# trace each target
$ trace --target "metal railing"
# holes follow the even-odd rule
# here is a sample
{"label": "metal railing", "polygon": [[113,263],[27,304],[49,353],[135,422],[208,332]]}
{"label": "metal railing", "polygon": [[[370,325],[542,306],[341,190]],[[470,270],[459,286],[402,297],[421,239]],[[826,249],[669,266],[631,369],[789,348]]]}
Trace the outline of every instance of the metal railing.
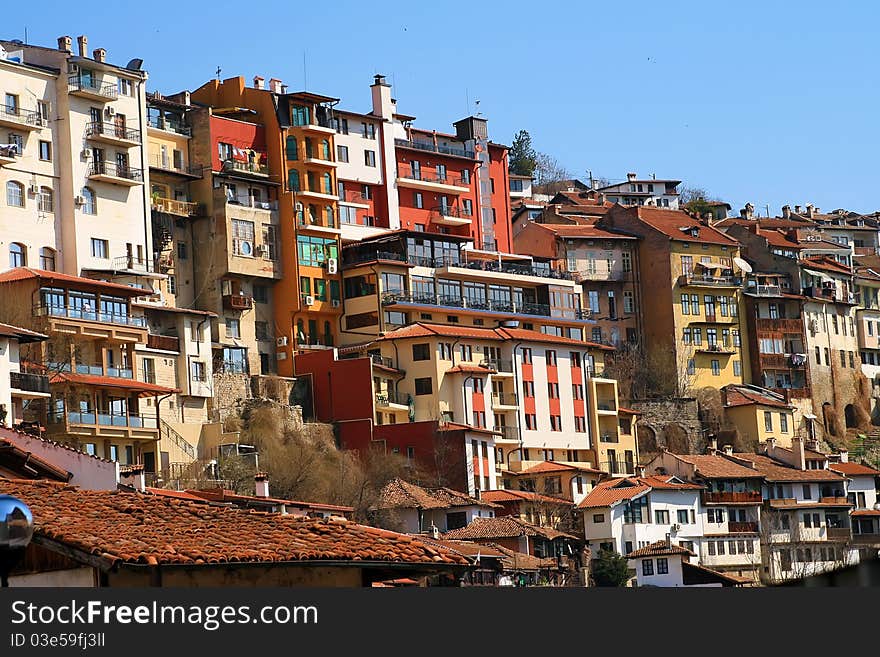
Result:
{"label": "metal railing", "polygon": [[110,312],[96,311],[80,307],[72,307],[37,304],[33,310],[34,316],[45,316],[66,318],[121,325],[125,326],[146,327],[146,317],[140,316],[125,315]]}
{"label": "metal railing", "polygon": [[164,157],[160,155],[155,155],[148,160],[150,167],[173,173],[177,173],[190,176],[201,177],[204,175],[204,167],[200,165],[186,164],[181,163],[181,166],[176,166],[172,158]]}
{"label": "metal railing", "polygon": [[384,405],[392,404],[407,405],[406,397],[394,391],[388,391],[375,394],[376,404],[386,406]]}
{"label": "metal railing", "polygon": [[123,125],[118,125],[113,122],[95,121],[87,124],[86,131],[86,136],[94,136],[98,135],[110,137],[128,141],[141,142],[141,131],[136,129],[129,128]]}
{"label": "metal railing", "polygon": [[519,440],[519,432],[518,427],[514,426],[500,426],[495,429],[500,432],[503,439],[508,440]]}
{"label": "metal railing", "polygon": [[460,176],[445,174],[429,173],[420,169],[416,170],[402,168],[398,171],[397,178],[399,179],[412,180],[440,184],[455,186],[468,186],[462,180]]}
{"label": "metal railing", "polygon": [[227,196],[226,201],[228,204],[266,210],[278,210],[278,201],[260,200],[256,199],[252,196],[248,195],[234,195],[232,196]]}
{"label": "metal railing", "polygon": [[603,411],[617,411],[617,406],[615,400],[597,400],[597,409]]}
{"label": "metal railing", "polygon": [[685,274],[679,277],[679,285],[706,286],[738,286],[742,284],[742,278],[733,276],[720,276],[716,277],[702,276],[691,274]]}
{"label": "metal railing", "polygon": [[492,405],[516,406],[518,402],[516,393],[510,392],[497,392],[492,394]]}
{"label": "metal railing", "polygon": [[[551,308],[548,304],[505,302],[490,300],[477,300],[460,297],[444,295],[416,294],[392,292],[383,294],[382,305],[392,305],[401,303],[421,305],[431,305],[499,312],[511,314],[522,314],[551,317]],[[588,316],[589,311],[571,310],[572,315],[578,319]]]}
{"label": "metal railing", "polygon": [[153,263],[143,259],[139,259],[135,256],[126,256],[114,257],[111,262],[113,270],[125,270],[142,272],[147,273],[155,273],[156,269]]}
{"label": "metal railing", "polygon": [[508,359],[487,359],[480,362],[480,366],[489,368],[497,372],[508,373],[513,373],[513,361]]}
{"label": "metal railing", "polygon": [[756,285],[751,287],[747,287],[745,291],[746,293],[760,296],[779,297],[782,293],[782,288],[778,285]]}
{"label": "metal railing", "polygon": [[357,203],[363,204],[370,201],[370,199],[364,196],[362,192],[358,192],[354,190],[344,190],[342,196],[341,194],[339,198],[340,202]]}
{"label": "metal railing", "polygon": [[128,166],[120,166],[114,162],[102,161],[104,162],[94,162],[90,164],[88,174],[89,176],[108,175],[140,182],[144,180],[142,169],[135,168]]}
{"label": "metal railing", "polygon": [[389,368],[394,369],[393,362],[390,357],[386,357],[376,354],[371,354],[370,357],[372,362],[379,365]]}
{"label": "metal railing", "polygon": [[255,174],[265,176],[269,176],[269,169],[267,165],[253,162],[244,162],[231,159],[223,160],[223,168],[226,170]]}
{"label": "metal railing", "polygon": [[151,205],[154,210],[180,216],[194,216],[199,214],[199,203],[178,200],[160,197],[156,197],[152,199]]}
{"label": "metal railing", "polygon": [[27,110],[15,105],[2,105],[0,108],[0,118],[13,121],[24,125],[37,126],[41,126],[45,124],[39,112],[32,110]]}
{"label": "metal railing", "polygon": [[49,393],[49,378],[45,375],[32,374],[14,371],[10,373],[10,387],[14,389],[30,392]]}
{"label": "metal railing", "polygon": [[411,148],[421,150],[474,159],[476,155],[475,151],[468,149],[448,146],[425,141],[414,141],[402,139],[395,139],[395,145],[407,148]]}
{"label": "metal railing", "polygon": [[151,127],[180,134],[186,136],[191,136],[192,132],[190,127],[183,124],[177,121],[172,121],[159,116],[148,117],[148,125]]}
{"label": "metal railing", "polygon": [[49,424],[59,424],[63,423],[95,426],[106,426],[136,428],[158,429],[157,418],[138,414],[112,414],[108,411],[97,411],[92,410],[88,411],[49,412]]}
{"label": "metal railing", "polygon": [[95,78],[91,77],[85,77],[78,75],[73,75],[68,77],[68,92],[85,92],[94,95],[101,96],[110,100],[114,100],[118,98],[118,87],[114,84],[103,84]]}
{"label": "metal railing", "polygon": [[131,368],[124,368],[113,366],[108,366],[105,370],[102,364],[96,364],[76,363],[74,370],[76,374],[80,374],[96,376],[104,376],[116,378],[133,379],[133,372]]}
{"label": "metal railing", "polygon": [[469,219],[473,217],[473,211],[466,208],[461,208],[454,206],[439,206],[433,208],[431,212],[432,218],[452,217],[456,218]]}
{"label": "metal railing", "polygon": [[161,420],[160,425],[160,439],[166,439],[174,444],[191,458],[195,459],[197,455],[195,447],[190,444],[172,427],[164,420]]}

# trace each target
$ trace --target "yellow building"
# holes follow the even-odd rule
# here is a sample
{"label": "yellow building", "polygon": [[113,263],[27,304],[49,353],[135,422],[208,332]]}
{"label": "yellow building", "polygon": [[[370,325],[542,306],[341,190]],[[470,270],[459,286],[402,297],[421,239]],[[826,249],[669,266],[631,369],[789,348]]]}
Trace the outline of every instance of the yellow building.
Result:
{"label": "yellow building", "polygon": [[729,423],[735,426],[743,442],[756,448],[758,443],[765,443],[769,439],[775,440],[777,445],[784,447],[791,447],[793,437],[796,429],[795,416],[796,407],[786,402],[783,396],[765,388],[749,385],[729,385],[721,389],[725,416]]}
{"label": "yellow building", "polygon": [[636,412],[622,407],[618,404],[618,387],[617,380],[591,377],[588,382],[588,395],[591,433],[593,437],[592,456],[591,460],[597,468],[614,476],[634,475],[638,459],[638,453],[636,433]]}
{"label": "yellow building", "polygon": [[645,344],[651,367],[667,373],[668,393],[684,396],[704,387],[719,388],[731,383],[743,383],[748,370],[747,353],[741,345],[745,343],[745,322],[740,320],[742,278],[735,261],[740,254],[738,241],[681,211],[644,206],[624,207],[616,206],[600,221],[601,225],[639,236],[639,284],[641,293]]}

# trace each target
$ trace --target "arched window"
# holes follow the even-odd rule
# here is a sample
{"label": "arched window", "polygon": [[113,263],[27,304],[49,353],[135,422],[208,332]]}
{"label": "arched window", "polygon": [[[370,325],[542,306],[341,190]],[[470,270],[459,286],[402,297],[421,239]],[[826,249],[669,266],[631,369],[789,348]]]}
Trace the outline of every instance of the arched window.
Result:
{"label": "arched window", "polygon": [[322,177],[323,179],[323,193],[328,194],[333,194],[332,174],[328,173],[324,173]]}
{"label": "arched window", "polygon": [[9,260],[11,268],[22,267],[26,266],[27,262],[27,255],[26,248],[22,243],[12,242],[9,247]]}
{"label": "arched window", "polygon": [[40,250],[40,269],[47,271],[56,271],[56,254],[55,250],[49,247],[42,247]]}
{"label": "arched window", "polygon": [[45,212],[50,213],[54,212],[54,202],[53,191],[51,187],[41,186],[38,201],[38,208],[40,212]]}
{"label": "arched window", "polygon": [[82,209],[82,213],[94,215],[97,214],[96,199],[94,191],[88,187],[84,187],[82,190],[81,195],[83,199]]}
{"label": "arched window", "polygon": [[329,161],[331,159],[330,152],[330,145],[329,140],[324,139],[321,143],[321,155],[322,159]]}
{"label": "arched window", "polygon": [[16,181],[8,181],[6,185],[6,193],[7,205],[14,207],[25,207],[24,185]]}
{"label": "arched window", "polygon": [[309,224],[316,224],[318,220],[317,217],[317,207],[313,204],[308,205]]}
{"label": "arched window", "polygon": [[326,227],[333,228],[335,227],[335,217],[333,208],[330,206],[325,206],[325,213]]}

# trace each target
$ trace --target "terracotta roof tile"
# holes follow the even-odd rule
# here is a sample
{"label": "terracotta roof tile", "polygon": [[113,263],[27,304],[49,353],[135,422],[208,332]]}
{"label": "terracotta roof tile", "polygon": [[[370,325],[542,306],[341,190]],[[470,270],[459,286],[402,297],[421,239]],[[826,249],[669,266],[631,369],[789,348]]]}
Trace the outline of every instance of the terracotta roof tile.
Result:
{"label": "terracotta roof tile", "polygon": [[829,465],[830,469],[848,476],[856,476],[860,475],[865,476],[880,476],[880,471],[869,466],[853,462],[847,462],[843,463],[832,463]]}
{"label": "terracotta roof tile", "polygon": [[629,559],[652,556],[678,555],[697,556],[692,550],[678,545],[669,545],[664,541],[657,541],[646,546],[635,550],[625,555]]}
{"label": "terracotta roof tile", "polygon": [[82,385],[125,389],[140,392],[140,396],[151,396],[175,393],[179,390],[131,379],[104,376],[68,373],[55,373],[50,380],[51,384],[67,383]]}
{"label": "terracotta roof tile", "polygon": [[719,454],[711,455],[676,455],[674,457],[684,462],[689,463],[695,466],[697,475],[704,478],[740,479],[749,478],[763,478],[762,474],[758,472],[733,461]]}
{"label": "terracotta roof tile", "polygon": [[501,545],[489,542],[484,544],[502,553],[505,557],[503,563],[506,571],[537,570],[556,569],[559,567],[557,560],[550,558],[541,558],[513,550]]}
{"label": "terracotta roof tile", "polygon": [[438,337],[470,338],[477,340],[495,340],[499,341],[516,340],[568,345],[608,350],[614,350],[609,346],[562,337],[554,336],[531,330],[515,328],[485,328],[417,322],[387,333],[378,340],[390,340],[411,338]]}
{"label": "terracotta roof tile", "polygon": [[747,387],[734,384],[731,384],[721,389],[725,399],[725,406],[732,407],[750,405],[754,404],[779,408],[789,409],[793,408],[790,404],[786,403],[783,397],[769,390],[759,390],[754,387]]}
{"label": "terracotta roof tile", "polygon": [[528,502],[548,504],[555,504],[571,506],[572,504],[570,501],[545,495],[538,493],[508,489],[500,489],[498,490],[485,491],[481,493],[483,501],[486,501],[501,504],[508,502]]}
{"label": "terracotta roof tile", "polygon": [[591,472],[598,474],[605,474],[603,471],[585,466],[579,466],[551,461],[543,461],[522,471],[514,472],[514,474],[538,474],[554,472],[571,471]]}
{"label": "terracotta roof tile", "polygon": [[695,484],[676,481],[672,481],[673,477],[666,475],[652,475],[645,477],[626,477],[607,480],[597,484],[580,503],[577,508],[595,508],[615,505],[619,502],[636,498],[653,489],[672,490],[703,490],[702,486]]}
{"label": "terracotta roof tile", "polygon": [[0,323],[0,335],[14,338],[21,343],[27,343],[47,340],[48,336],[40,333],[12,325]]}
{"label": "terracotta roof tile", "polygon": [[550,540],[562,537],[576,539],[575,536],[549,528],[536,526],[512,516],[501,516],[492,518],[476,518],[465,527],[447,532],[442,535],[444,539],[464,540],[475,539],[490,539],[513,538],[523,536],[538,536]]}
{"label": "terracotta roof tile", "polygon": [[305,519],[277,514],[268,514],[132,492],[81,490],[65,484],[16,480],[0,480],[0,493],[11,494],[23,500],[33,512],[36,536],[54,540],[87,554],[98,555],[110,565],[151,563],[168,564],[191,564],[244,562],[335,561],[453,565],[466,565],[468,560],[443,548],[429,546],[410,536],[356,524],[341,518],[326,520]]}
{"label": "terracotta roof tile", "polygon": [[476,560],[477,556],[501,559],[506,556],[503,552],[487,544],[461,540],[453,540],[438,538],[436,539],[429,535],[423,534],[409,534],[414,538],[428,545],[441,547],[471,560]]}
{"label": "terracotta roof tile", "polygon": [[802,259],[800,263],[804,268],[821,270],[839,274],[843,274],[852,275],[852,269],[827,256],[820,256]]}
{"label": "terracotta roof tile", "polygon": [[425,488],[397,478],[390,482],[382,489],[377,507],[381,509],[402,508],[416,508],[424,510],[439,509],[446,509],[464,506],[477,506],[491,508],[498,506],[490,502],[474,498],[464,493],[443,487],[434,489]]}
{"label": "terracotta roof tile", "polygon": [[0,437],[0,467],[4,467],[14,472],[16,476],[25,479],[40,479],[48,477],[61,482],[67,482],[73,477],[71,473],[45,459],[35,455],[11,441]]}
{"label": "terracotta roof tile", "polygon": [[141,288],[137,288],[129,286],[55,272],[36,269],[28,267],[19,267],[0,273],[0,283],[14,282],[24,280],[38,279],[80,287],[97,288],[120,294],[124,294],[131,297],[143,296],[145,291]]}
{"label": "terracotta roof tile", "polygon": [[[740,245],[736,240],[713,227],[708,226],[684,212],[679,210],[664,209],[648,206],[632,206],[619,210],[633,215],[651,227],[672,239],[682,241],[733,246]],[[696,229],[696,236],[681,229]],[[612,212],[619,211],[615,208]]]}
{"label": "terracotta roof tile", "polygon": [[762,474],[767,481],[812,481],[816,482],[829,481],[843,481],[843,475],[832,471],[823,469],[801,470],[775,460],[763,454],[749,453],[736,453],[732,456],[753,463],[756,470]]}

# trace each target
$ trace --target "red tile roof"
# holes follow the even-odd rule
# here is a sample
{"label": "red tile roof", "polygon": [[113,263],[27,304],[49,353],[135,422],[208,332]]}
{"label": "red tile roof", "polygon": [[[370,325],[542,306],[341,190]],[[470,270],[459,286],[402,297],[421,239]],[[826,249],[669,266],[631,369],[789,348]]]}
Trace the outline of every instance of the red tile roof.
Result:
{"label": "red tile roof", "polygon": [[439,538],[435,539],[431,535],[425,534],[409,534],[414,538],[430,546],[440,547],[467,558],[472,561],[476,561],[477,557],[483,558],[484,557],[498,559],[503,559],[506,555],[498,549],[487,544],[461,540],[452,540]]}
{"label": "red tile roof", "polygon": [[501,516],[492,518],[476,518],[465,527],[444,533],[442,538],[458,540],[515,538],[522,536],[536,536],[551,540],[562,537],[563,538],[577,539],[576,536],[548,528],[536,526],[512,516]]}
{"label": "red tile roof", "polygon": [[580,503],[577,508],[593,508],[613,506],[622,501],[634,499],[653,489],[670,490],[703,490],[702,486],[685,482],[673,481],[673,477],[666,475],[653,475],[645,477],[626,477],[607,480],[596,485]]}
{"label": "red tile roof", "polygon": [[10,442],[17,444],[16,439],[27,440],[37,440],[44,444],[63,449],[73,452],[80,456],[108,463],[114,463],[114,461],[89,454],[69,444],[50,440],[41,437],[0,426],[0,438],[5,438]]}
{"label": "red tile roof", "polygon": [[62,482],[67,482],[74,476],[70,472],[30,452],[7,439],[0,437],[0,469],[5,468],[13,472],[18,477],[25,479],[37,479],[50,478]]}
{"label": "red tile roof", "polygon": [[559,564],[556,559],[550,558],[541,558],[537,557],[510,549],[504,546],[489,542],[490,543],[482,543],[505,555],[503,562],[505,571],[540,570],[555,569],[559,569]]}
{"label": "red tile roof", "polygon": [[[680,241],[714,244],[730,246],[738,246],[739,244],[736,240],[717,229],[706,225],[683,211],[659,208],[648,206],[634,206],[621,209],[624,212],[633,215],[649,226],[672,239]],[[697,229],[697,235],[694,236],[682,229]]]}
{"label": "red tile roof", "polygon": [[339,511],[341,515],[350,514],[354,511],[353,507],[323,504],[268,497],[261,497],[254,495],[244,495],[238,494],[231,490],[220,488],[212,489],[187,489],[186,493],[201,500],[222,503],[229,503],[244,506],[250,506],[281,505],[300,508],[306,510],[312,508],[318,510]]}
{"label": "red tile roof", "polygon": [[786,403],[783,397],[769,390],[759,390],[754,387],[747,387],[734,384],[730,384],[721,389],[725,400],[726,407],[734,407],[750,405],[760,405],[778,408],[789,409],[793,408],[790,404]]}
{"label": "red tile roof", "polygon": [[697,556],[692,550],[678,545],[669,545],[664,541],[657,541],[646,546],[635,550],[626,555],[627,559],[632,559],[642,557],[672,555],[678,555]]}
{"label": "red tile roof", "polygon": [[800,262],[803,267],[810,269],[814,269],[841,274],[852,274],[852,269],[827,256],[804,258]]}
{"label": "red tile roof", "polygon": [[37,332],[7,324],[0,323],[0,336],[13,338],[22,343],[27,343],[47,340],[49,336]]}
{"label": "red tile roof", "polygon": [[608,239],[634,241],[638,239],[637,237],[610,231],[591,224],[536,224],[562,238],[573,239]]}
{"label": "red tile roof", "polygon": [[481,496],[484,501],[501,504],[507,502],[528,502],[545,504],[572,505],[570,501],[533,492],[508,489],[499,489],[501,490],[482,491]]}
{"label": "red tile roof", "polygon": [[674,458],[695,466],[697,476],[709,479],[715,478],[728,479],[763,478],[762,474],[729,459],[719,454],[711,455],[682,455],[674,454]]}
{"label": "red tile roof", "polygon": [[829,465],[830,469],[848,476],[880,476],[880,470],[878,470],[869,466],[853,462],[845,462],[841,463],[830,463]]}
{"label": "red tile roof", "polygon": [[143,296],[144,290],[139,288],[60,273],[36,269],[28,267],[19,267],[0,273],[0,284],[25,280],[39,279],[45,281],[49,284],[58,283],[79,288],[96,288],[132,297]]}
{"label": "red tile roof", "polygon": [[55,373],[49,381],[54,384],[64,383],[131,390],[140,392],[141,397],[161,395],[181,392],[179,390],[131,379],[104,376],[68,373]]}
{"label": "red tile roof", "polygon": [[189,565],[246,562],[292,562],[341,561],[353,564],[386,563],[465,565],[468,560],[441,547],[431,547],[409,536],[356,524],[341,518],[326,520],[305,519],[277,514],[267,514],[170,498],[162,495],[149,495],[120,491],[90,491],[59,483],[0,480],[0,492],[16,496],[27,504],[33,513],[36,539],[50,539],[101,561],[109,567],[125,564],[182,564]]}
{"label": "red tile roof", "polygon": [[514,474],[540,474],[544,473],[568,471],[575,472],[590,472],[598,474],[605,474],[603,471],[585,466],[579,466],[551,461],[543,461],[522,471],[514,472]]}
{"label": "red tile roof", "polygon": [[485,374],[496,373],[492,368],[476,365],[464,364],[459,364],[447,370],[446,374],[459,373],[473,373],[487,375]]}
{"label": "red tile roof", "polygon": [[496,340],[501,341],[512,340],[559,344],[608,350],[614,350],[609,346],[562,337],[553,336],[536,331],[516,328],[486,328],[417,322],[389,332],[377,340],[390,340],[411,338],[436,337],[470,338],[477,340]]}
{"label": "red tile roof", "polygon": [[145,489],[148,494],[158,495],[178,499],[190,500],[196,502],[207,503],[206,499],[199,497],[188,492],[175,490],[150,487],[146,487]]}
{"label": "red tile roof", "polygon": [[873,517],[880,516],[880,509],[859,509],[851,511],[851,516],[868,517]]}
{"label": "red tile roof", "polygon": [[217,314],[213,312],[180,307],[164,306],[159,306],[152,304],[146,304],[132,303],[133,307],[164,312],[195,315],[201,315],[209,317],[217,317]]}
{"label": "red tile roof", "polygon": [[844,477],[840,474],[829,470],[822,469],[800,470],[762,454],[750,453],[735,453],[734,457],[753,463],[756,470],[763,475],[768,482],[807,481],[819,482],[832,481],[843,481]]}
{"label": "red tile roof", "polygon": [[379,501],[376,506],[380,509],[405,508],[415,508],[423,510],[446,509],[457,507],[476,506],[487,508],[492,508],[498,506],[490,502],[474,498],[464,493],[445,487],[429,489],[395,478],[382,489]]}

